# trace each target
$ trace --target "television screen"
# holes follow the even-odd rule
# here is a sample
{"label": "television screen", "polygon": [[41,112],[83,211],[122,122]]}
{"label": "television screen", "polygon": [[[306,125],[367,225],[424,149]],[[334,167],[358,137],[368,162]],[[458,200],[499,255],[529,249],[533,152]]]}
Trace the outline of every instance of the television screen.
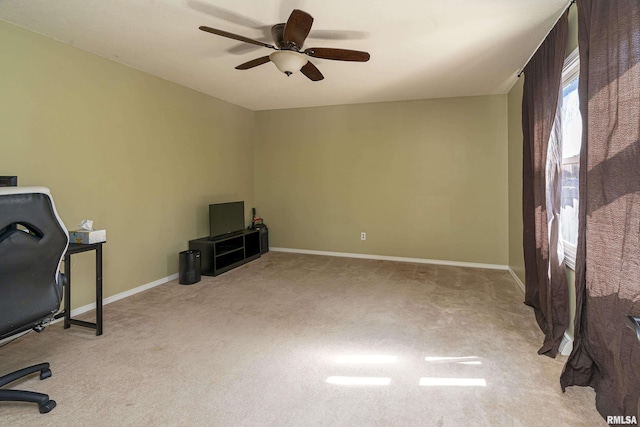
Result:
{"label": "television screen", "polygon": [[209,213],[210,237],[217,237],[243,230],[245,226],[244,217],[244,201],[238,201],[236,202],[232,202],[209,205]]}
{"label": "television screen", "polygon": [[17,176],[0,176],[0,187],[15,186],[17,186]]}

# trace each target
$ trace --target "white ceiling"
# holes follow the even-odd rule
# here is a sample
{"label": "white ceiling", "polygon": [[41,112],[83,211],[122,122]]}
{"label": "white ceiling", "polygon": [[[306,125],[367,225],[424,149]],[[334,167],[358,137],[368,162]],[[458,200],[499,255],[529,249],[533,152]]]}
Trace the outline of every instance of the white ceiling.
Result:
{"label": "white ceiling", "polygon": [[[343,104],[506,93],[515,81],[518,69],[522,67],[568,4],[567,0],[251,0],[0,0],[0,19],[123,64],[252,110],[261,110]],[[273,44],[268,32],[273,23],[285,22],[294,8],[305,10],[314,17],[313,27],[304,47],[332,47],[368,51],[371,55],[370,62],[358,63],[311,59],[326,78],[319,82],[312,82],[298,72],[287,79],[271,62],[249,70],[234,70],[235,65],[269,54],[272,50],[199,31],[198,26],[205,25]]]}

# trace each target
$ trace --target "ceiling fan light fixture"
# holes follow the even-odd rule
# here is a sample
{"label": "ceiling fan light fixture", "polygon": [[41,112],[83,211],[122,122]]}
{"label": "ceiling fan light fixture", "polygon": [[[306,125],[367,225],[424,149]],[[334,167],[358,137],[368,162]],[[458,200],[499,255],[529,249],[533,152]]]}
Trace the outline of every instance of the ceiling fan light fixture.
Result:
{"label": "ceiling fan light fixture", "polygon": [[324,79],[323,75],[313,63],[307,59],[307,56],[320,59],[325,59],[337,61],[366,62],[371,58],[368,52],[345,49],[314,47],[301,51],[305,41],[310,32],[314,18],[308,13],[295,8],[291,13],[286,23],[275,24],[271,30],[275,46],[240,35],[231,33],[226,31],[205,26],[199,26],[200,30],[219,36],[276,50],[271,55],[259,57],[239,65],[234,69],[243,70],[248,70],[272,61],[280,71],[289,76],[295,72],[299,71],[310,80],[316,82]]}
{"label": "ceiling fan light fixture", "polygon": [[294,51],[284,50],[280,50],[270,54],[269,58],[276,66],[279,70],[289,76],[293,73],[299,71],[308,61],[305,55]]}

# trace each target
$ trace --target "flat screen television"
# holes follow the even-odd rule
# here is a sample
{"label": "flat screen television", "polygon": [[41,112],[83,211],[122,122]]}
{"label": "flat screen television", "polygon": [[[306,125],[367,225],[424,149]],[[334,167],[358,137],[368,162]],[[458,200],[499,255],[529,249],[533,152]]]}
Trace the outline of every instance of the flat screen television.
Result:
{"label": "flat screen television", "polygon": [[17,176],[0,176],[0,187],[17,186]]}
{"label": "flat screen television", "polygon": [[209,214],[210,236],[211,238],[234,234],[241,231],[245,228],[244,209],[244,201],[238,201],[236,202],[229,202],[209,205]]}

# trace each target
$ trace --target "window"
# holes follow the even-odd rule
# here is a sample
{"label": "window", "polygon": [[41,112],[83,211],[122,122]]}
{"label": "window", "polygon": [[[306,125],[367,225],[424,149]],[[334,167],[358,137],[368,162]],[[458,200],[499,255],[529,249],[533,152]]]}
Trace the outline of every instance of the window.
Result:
{"label": "window", "polygon": [[579,73],[579,60],[577,49],[566,58],[563,70],[562,107],[561,111],[563,154],[562,169],[561,231],[561,235],[564,243],[565,263],[574,270],[576,252],[578,228],[578,206],[579,200],[578,185],[579,159],[581,143],[582,123],[579,107],[578,89]]}

